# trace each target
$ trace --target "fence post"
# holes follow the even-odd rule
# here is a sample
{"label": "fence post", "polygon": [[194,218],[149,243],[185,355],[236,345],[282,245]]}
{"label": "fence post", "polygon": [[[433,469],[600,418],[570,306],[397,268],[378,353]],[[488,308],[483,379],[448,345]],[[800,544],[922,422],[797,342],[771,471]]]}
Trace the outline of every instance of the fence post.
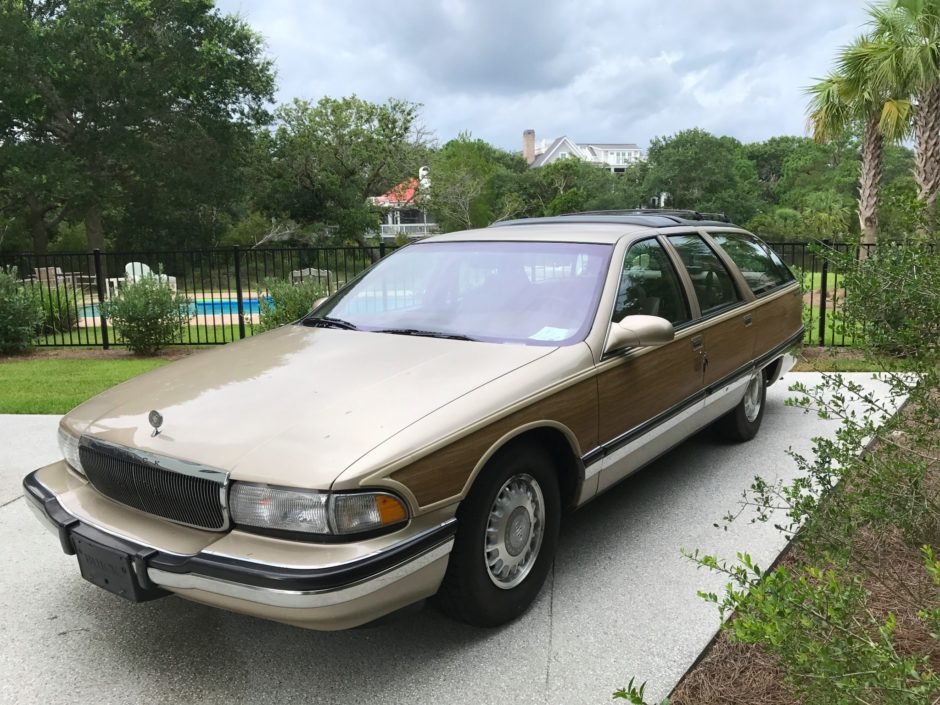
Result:
{"label": "fence post", "polygon": [[107,289],[104,277],[104,270],[102,264],[101,249],[95,248],[93,252],[93,258],[96,284],[98,296],[98,303],[102,345],[104,350],[109,350],[109,337],[107,323],[107,319],[102,308],[103,303],[105,302]]}
{"label": "fence post", "polygon": [[233,254],[235,261],[235,280],[237,292],[237,308],[238,316],[239,338],[242,339],[246,338],[245,325],[244,308],[241,273],[240,254],[240,247],[237,245],[233,245]]}
{"label": "fence post", "polygon": [[380,260],[386,256],[386,244],[384,240],[380,236],[380,241],[379,248]]}
{"label": "fence post", "polygon": [[[818,333],[820,346],[825,346],[825,331],[827,312],[827,284],[829,263],[828,258],[828,252],[826,252],[822,262],[821,274],[820,297],[820,309]],[[827,251],[831,246],[831,241],[827,239],[822,242]]]}

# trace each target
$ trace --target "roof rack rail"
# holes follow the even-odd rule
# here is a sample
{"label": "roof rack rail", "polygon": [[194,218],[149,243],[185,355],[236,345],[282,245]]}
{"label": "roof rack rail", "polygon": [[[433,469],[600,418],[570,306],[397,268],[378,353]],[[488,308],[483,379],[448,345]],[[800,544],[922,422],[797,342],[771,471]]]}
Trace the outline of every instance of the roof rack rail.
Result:
{"label": "roof rack rail", "polygon": [[683,209],[616,209],[614,210],[600,210],[562,214],[566,216],[589,215],[649,215],[676,216],[685,218],[691,220],[714,220],[722,222],[731,222],[725,213],[710,213],[693,210]]}

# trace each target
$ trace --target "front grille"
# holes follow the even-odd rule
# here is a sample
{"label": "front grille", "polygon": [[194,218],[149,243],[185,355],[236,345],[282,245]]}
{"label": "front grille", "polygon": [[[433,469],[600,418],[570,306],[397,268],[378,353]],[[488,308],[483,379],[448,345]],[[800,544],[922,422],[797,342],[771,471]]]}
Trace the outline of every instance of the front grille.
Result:
{"label": "front grille", "polygon": [[83,471],[94,488],[102,494],[122,504],[174,522],[205,529],[220,530],[228,528],[228,514],[224,505],[227,474],[192,464],[89,439],[82,439],[79,451]]}

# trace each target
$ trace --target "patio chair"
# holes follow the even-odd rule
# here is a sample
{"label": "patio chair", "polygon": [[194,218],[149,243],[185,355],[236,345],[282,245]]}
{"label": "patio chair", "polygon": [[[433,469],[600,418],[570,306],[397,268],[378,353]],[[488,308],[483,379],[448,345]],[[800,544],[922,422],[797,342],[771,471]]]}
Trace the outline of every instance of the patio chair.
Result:
{"label": "patio chair", "polygon": [[126,282],[135,283],[147,277],[155,277],[162,283],[166,284],[173,291],[177,291],[177,282],[176,277],[160,273],[154,273],[148,265],[140,262],[130,262],[125,266]]}
{"label": "patio chair", "polygon": [[302,268],[304,269],[294,270],[290,273],[291,282],[295,284],[308,279],[315,278],[321,283],[328,284],[333,276],[330,270],[311,268]]}
{"label": "patio chair", "polygon": [[61,268],[51,266],[47,267],[34,268],[34,278],[39,282],[48,286],[58,286],[65,282],[65,276]]}

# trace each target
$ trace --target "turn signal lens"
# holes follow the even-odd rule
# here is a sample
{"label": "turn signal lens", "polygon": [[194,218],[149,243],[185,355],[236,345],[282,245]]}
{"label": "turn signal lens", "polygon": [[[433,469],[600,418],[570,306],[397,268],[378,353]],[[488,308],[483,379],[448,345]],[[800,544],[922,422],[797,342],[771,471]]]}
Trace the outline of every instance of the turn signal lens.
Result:
{"label": "turn signal lens", "polygon": [[405,521],[408,515],[407,511],[401,501],[392,495],[381,493],[357,494],[338,494],[333,496],[332,504],[334,525],[338,534],[356,533],[378,529]]}

